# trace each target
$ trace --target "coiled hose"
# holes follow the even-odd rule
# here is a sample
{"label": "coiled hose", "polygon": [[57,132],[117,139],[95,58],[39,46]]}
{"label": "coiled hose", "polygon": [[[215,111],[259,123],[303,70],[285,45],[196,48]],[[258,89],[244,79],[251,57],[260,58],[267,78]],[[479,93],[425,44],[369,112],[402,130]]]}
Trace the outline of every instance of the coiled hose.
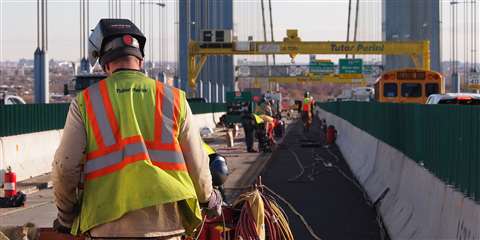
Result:
{"label": "coiled hose", "polygon": [[[235,239],[258,240],[256,239],[281,240],[293,240],[294,238],[286,215],[279,205],[278,205],[273,196],[261,191],[254,190],[254,192],[249,192],[241,195],[235,205],[242,205],[240,216],[237,224],[235,227]],[[258,197],[259,194],[260,198],[255,200],[262,202],[258,205],[263,205],[263,215],[253,211],[250,203],[252,199]],[[264,226],[260,226],[260,233],[256,221],[255,216],[263,216]],[[267,186],[260,186],[257,188],[262,189]],[[262,207],[260,207],[256,209],[262,209]]]}

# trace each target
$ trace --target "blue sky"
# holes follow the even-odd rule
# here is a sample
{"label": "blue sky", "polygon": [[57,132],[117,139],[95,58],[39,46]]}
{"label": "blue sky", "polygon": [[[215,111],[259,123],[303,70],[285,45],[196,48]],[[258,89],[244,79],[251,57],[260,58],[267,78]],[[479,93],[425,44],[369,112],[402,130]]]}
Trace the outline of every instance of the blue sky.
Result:
{"label": "blue sky", "polygon": [[[298,28],[303,40],[346,40],[347,10],[347,0],[273,0],[274,35],[277,41],[284,37],[286,28]],[[32,58],[36,45],[36,0],[0,0],[0,60],[15,60],[21,58]],[[79,57],[79,0],[49,0],[49,54],[50,58],[78,61]],[[264,38],[261,28],[260,1],[248,0],[235,0],[235,10],[234,25],[236,34],[243,40],[248,35],[254,35],[256,39]],[[380,14],[380,0],[364,0],[361,6],[361,17],[359,40],[380,40],[381,23]],[[107,0],[91,0],[90,26],[92,29],[101,17],[108,17]],[[174,9],[173,1],[166,1],[168,6],[164,10],[168,15],[170,28],[169,37],[169,43],[173,44]],[[130,17],[130,1],[123,0],[122,17]],[[443,22],[449,23],[448,1],[444,1]],[[158,47],[154,46],[154,58],[158,58]],[[173,48],[169,48],[169,54],[171,61],[173,58]],[[450,58],[448,49],[444,54],[444,60]],[[154,23],[155,33],[157,35],[158,18]],[[445,46],[449,46],[449,38],[443,38]],[[449,27],[444,25],[443,32],[448,33]],[[461,16],[463,7],[459,7],[459,15]],[[462,16],[458,25],[462,26]],[[153,41],[159,41],[157,36]],[[460,59],[463,53],[460,49]],[[158,12],[157,8],[154,13]]]}

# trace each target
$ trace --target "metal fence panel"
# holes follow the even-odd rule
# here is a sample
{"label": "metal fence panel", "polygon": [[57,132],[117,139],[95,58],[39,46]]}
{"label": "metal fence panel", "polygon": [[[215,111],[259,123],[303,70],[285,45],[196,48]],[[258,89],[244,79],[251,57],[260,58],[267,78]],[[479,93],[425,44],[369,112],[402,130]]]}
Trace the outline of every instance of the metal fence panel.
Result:
{"label": "metal fence panel", "polygon": [[333,103],[320,103],[319,107],[348,121],[357,127],[397,149],[427,169],[445,182],[480,203],[480,106],[432,105],[378,103],[356,102],[335,102]]}
{"label": "metal fence panel", "polygon": [[[0,137],[43,131],[58,129],[63,129],[68,111],[69,107],[69,103],[63,103],[61,104],[33,104],[11,105],[0,105]],[[226,104],[222,103],[192,103],[190,104],[193,114],[198,114],[214,112],[226,112]]]}

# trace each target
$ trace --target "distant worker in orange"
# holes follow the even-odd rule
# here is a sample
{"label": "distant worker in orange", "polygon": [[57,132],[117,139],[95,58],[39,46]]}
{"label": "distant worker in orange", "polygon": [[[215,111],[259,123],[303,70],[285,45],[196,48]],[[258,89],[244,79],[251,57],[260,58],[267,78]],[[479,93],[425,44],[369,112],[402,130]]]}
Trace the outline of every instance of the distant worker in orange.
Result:
{"label": "distant worker in orange", "polygon": [[92,65],[98,61],[109,77],[81,92],[71,104],[60,145],[56,152],[53,164],[53,176],[55,203],[58,209],[57,218],[54,222],[54,229],[60,232],[69,232],[74,235],[83,234],[93,238],[118,239],[127,238],[181,240],[181,236],[192,231],[201,221],[200,204],[204,205],[210,215],[220,215],[222,200],[220,193],[212,188],[212,178],[209,168],[209,158],[204,150],[198,129],[194,124],[191,111],[183,91],[166,85],[147,77],[140,71],[143,65],[145,36],[132,22],[126,19],[102,19],[90,35],[89,42],[89,59]]}
{"label": "distant worker in orange", "polygon": [[304,95],[304,99],[303,100],[301,110],[302,108],[301,117],[302,115],[302,120],[304,124],[304,131],[308,132],[310,128],[313,120],[313,116],[314,100],[312,96],[311,97],[309,91],[306,91]]}

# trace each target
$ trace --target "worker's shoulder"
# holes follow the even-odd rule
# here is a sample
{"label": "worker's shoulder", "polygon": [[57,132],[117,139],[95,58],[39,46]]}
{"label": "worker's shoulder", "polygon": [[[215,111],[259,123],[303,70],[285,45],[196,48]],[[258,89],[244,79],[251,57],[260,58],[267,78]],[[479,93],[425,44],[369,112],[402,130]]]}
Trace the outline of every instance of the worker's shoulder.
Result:
{"label": "worker's shoulder", "polygon": [[182,89],[174,87],[164,83],[159,82],[156,84],[160,84],[164,86],[163,87],[171,91],[177,91],[178,93],[181,97],[182,98],[184,98],[185,94],[185,90],[184,92]]}

